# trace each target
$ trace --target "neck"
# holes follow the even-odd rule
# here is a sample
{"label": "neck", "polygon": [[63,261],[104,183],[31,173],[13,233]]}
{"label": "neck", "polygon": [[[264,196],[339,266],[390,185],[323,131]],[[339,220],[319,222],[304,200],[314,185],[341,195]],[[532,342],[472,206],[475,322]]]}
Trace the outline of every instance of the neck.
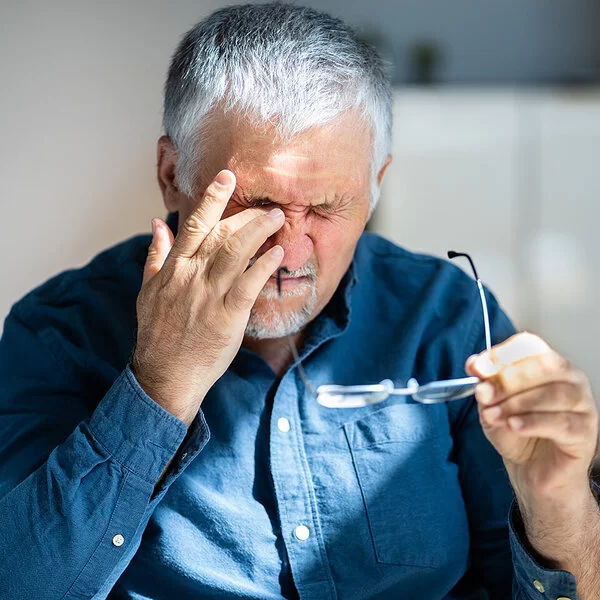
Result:
{"label": "neck", "polygon": [[[267,339],[262,339],[250,338],[245,336],[242,345],[246,348],[254,352],[262,357],[280,379],[293,361],[293,354],[287,337]],[[299,349],[304,340],[305,335],[304,330],[290,336],[295,346]]]}

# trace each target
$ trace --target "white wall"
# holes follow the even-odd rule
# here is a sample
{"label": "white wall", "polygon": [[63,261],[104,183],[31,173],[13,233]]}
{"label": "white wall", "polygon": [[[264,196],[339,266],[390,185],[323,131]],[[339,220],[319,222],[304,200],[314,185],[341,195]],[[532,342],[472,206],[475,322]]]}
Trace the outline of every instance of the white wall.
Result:
{"label": "white wall", "polygon": [[[381,201],[373,218],[372,228],[407,248],[443,256],[450,249],[471,253],[482,279],[490,286],[517,326],[538,333],[587,373],[600,401],[600,376],[596,348],[600,333],[600,246],[598,242],[598,222],[600,215],[600,88],[572,90],[466,89],[441,88],[427,91],[406,89],[396,92],[395,103],[394,161],[387,174]],[[469,272],[468,263],[456,262]]]}
{"label": "white wall", "polygon": [[12,303],[27,291],[61,269],[86,263],[96,252],[130,235],[150,230],[150,218],[165,215],[155,180],[155,144],[160,132],[162,86],[170,57],[183,32],[218,5],[216,1],[179,0],[175,11],[170,3],[153,0],[145,2],[95,2],[22,0],[0,3],[0,168],[2,221],[0,282],[0,318],[2,322]]}

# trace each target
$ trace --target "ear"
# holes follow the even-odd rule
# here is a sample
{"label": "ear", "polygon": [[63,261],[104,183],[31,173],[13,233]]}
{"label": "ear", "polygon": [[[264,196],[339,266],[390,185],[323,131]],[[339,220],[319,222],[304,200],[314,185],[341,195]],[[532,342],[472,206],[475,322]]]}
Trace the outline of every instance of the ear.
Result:
{"label": "ear", "polygon": [[377,178],[378,186],[381,187],[382,181],[386,170],[389,165],[392,161],[392,156],[388,155],[384,164],[380,170],[377,176]]}
{"label": "ear", "polygon": [[162,193],[165,206],[169,212],[177,212],[184,208],[187,196],[180,191],[176,179],[176,167],[179,156],[172,142],[168,136],[161,136],[157,143],[157,179]]}

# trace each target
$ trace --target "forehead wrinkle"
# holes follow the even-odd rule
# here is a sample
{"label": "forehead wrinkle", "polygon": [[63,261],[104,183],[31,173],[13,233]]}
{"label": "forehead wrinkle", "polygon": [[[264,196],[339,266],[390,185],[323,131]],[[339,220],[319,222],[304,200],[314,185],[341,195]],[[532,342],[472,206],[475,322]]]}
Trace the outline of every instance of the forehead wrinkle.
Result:
{"label": "forehead wrinkle", "polygon": [[263,170],[278,177],[287,177],[296,179],[315,180],[319,180],[331,177],[336,175],[335,171],[324,170],[316,171],[313,169],[304,173],[299,173],[295,170],[287,170],[281,167],[267,166]]}
{"label": "forehead wrinkle", "polygon": [[[324,198],[331,196],[338,197],[339,193],[333,193],[319,186],[311,185],[307,186],[302,183],[315,181],[300,177],[296,174],[281,181],[282,178],[273,173],[269,173],[266,179],[256,176],[252,176],[242,185],[239,177],[234,194],[241,198],[244,202],[250,204],[260,200],[264,200],[287,206],[313,206],[324,203]],[[263,173],[267,170],[263,168]]]}

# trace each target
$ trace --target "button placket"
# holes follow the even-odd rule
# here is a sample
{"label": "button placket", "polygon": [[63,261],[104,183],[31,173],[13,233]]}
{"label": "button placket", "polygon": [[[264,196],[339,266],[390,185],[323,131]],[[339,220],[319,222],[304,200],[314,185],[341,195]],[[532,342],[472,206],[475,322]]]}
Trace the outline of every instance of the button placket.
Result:
{"label": "button placket", "polygon": [[275,495],[290,567],[300,593],[325,599],[335,597],[328,562],[322,551],[322,545],[315,530],[316,525],[313,510],[315,500],[312,496],[312,483],[308,472],[299,425],[298,402],[297,396],[298,390],[294,373],[290,371],[282,378],[274,398],[271,419],[271,437],[270,441],[271,465]]}

